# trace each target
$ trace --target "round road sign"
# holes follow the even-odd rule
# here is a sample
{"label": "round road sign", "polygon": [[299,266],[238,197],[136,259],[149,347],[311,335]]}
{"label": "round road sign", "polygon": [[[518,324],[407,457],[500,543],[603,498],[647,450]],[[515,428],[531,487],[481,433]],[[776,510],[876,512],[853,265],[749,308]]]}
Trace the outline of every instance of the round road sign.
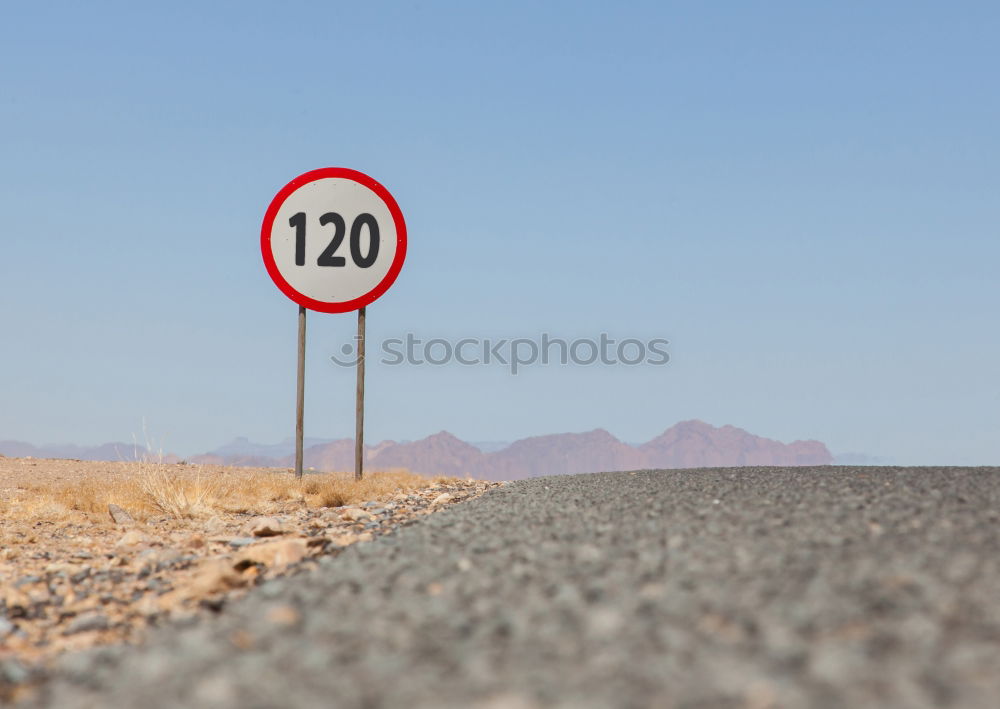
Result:
{"label": "round road sign", "polygon": [[406,253],[406,229],[401,211],[391,195],[380,183],[360,172],[344,168],[323,168],[305,173],[294,179],[278,192],[267,209],[261,231],[261,249],[267,271],[280,290],[292,300],[308,309],[329,313],[349,312],[368,305],[387,291],[400,272]]}

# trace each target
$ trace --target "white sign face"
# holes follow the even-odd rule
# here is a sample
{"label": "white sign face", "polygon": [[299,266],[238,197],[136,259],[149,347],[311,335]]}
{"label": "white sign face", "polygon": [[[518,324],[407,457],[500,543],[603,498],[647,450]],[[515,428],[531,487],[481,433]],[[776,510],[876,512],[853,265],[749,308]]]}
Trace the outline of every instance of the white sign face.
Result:
{"label": "white sign face", "polygon": [[262,254],[268,271],[275,283],[288,297],[307,308],[324,312],[347,312],[365,306],[379,297],[390,287],[401,269],[406,249],[406,230],[401,213],[395,201],[385,188],[362,173],[342,168],[326,168],[306,173],[286,185],[273,200],[266,213],[261,235]]}

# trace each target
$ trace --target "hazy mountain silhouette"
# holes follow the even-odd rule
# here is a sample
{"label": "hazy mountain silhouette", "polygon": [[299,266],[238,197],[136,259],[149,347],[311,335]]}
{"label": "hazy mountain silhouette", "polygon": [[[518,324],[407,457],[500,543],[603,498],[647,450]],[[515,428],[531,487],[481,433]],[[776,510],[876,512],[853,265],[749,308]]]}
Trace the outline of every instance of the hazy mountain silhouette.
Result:
{"label": "hazy mountain silhouette", "polygon": [[[518,479],[545,475],[653,468],[826,465],[833,463],[833,457],[824,444],[818,441],[797,441],[787,444],[754,435],[733,426],[717,427],[695,420],[678,423],[647,443],[636,445],[624,443],[603,429],[582,433],[568,433],[539,436],[518,440],[498,450],[485,452],[445,431],[414,442],[385,441],[365,449],[366,465],[372,468],[407,468],[415,472],[433,475],[470,476],[495,480]],[[322,470],[351,470],[354,466],[354,444],[352,439],[342,439],[309,446],[304,453],[304,466]],[[249,446],[238,454],[226,455],[224,449],[192,458],[192,462],[269,467],[290,467],[294,463],[292,455],[270,457],[250,454]]]}
{"label": "hazy mountain silhouette", "polygon": [[[0,441],[0,455],[11,457],[22,457],[72,459],[95,461],[111,461],[160,460],[161,456],[146,448],[131,443],[115,442],[90,447],[66,444],[36,446],[22,441]],[[163,455],[162,462],[176,462],[176,456]]]}
{"label": "hazy mountain silhouette", "polygon": [[[650,441],[637,445],[624,443],[603,428],[584,433],[565,433],[530,437],[507,444],[487,444],[485,451],[444,431],[417,441],[386,441],[365,447],[366,466],[371,469],[403,468],[429,475],[468,476],[499,481],[548,475],[656,468],[827,465],[835,460],[825,445],[818,441],[797,441],[787,444],[754,435],[731,425],[717,427],[694,420],[678,423]],[[60,458],[119,461],[160,459],[159,455],[133,444],[112,443],[91,447],[68,445],[37,446],[17,441],[0,441],[0,455],[15,457]],[[237,438],[215,450],[189,459],[193,463],[254,467],[291,467],[294,463],[294,445],[291,438],[276,444],[256,444],[245,438]],[[321,471],[354,470],[354,439],[335,440],[305,439],[304,466]],[[162,462],[175,462],[178,457],[165,454]]]}

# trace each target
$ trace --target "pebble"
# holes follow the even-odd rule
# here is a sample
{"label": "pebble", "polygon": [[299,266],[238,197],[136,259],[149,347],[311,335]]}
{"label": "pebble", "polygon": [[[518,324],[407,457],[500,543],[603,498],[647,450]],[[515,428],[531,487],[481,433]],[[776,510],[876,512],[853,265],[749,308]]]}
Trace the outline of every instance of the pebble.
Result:
{"label": "pebble", "polygon": [[170,590],[171,587],[169,582],[159,578],[152,578],[147,581],[145,588],[150,591],[157,593],[161,593]]}
{"label": "pebble", "polygon": [[449,492],[445,492],[440,494],[431,501],[431,506],[436,506],[448,503],[452,500],[452,496]]}
{"label": "pebble", "polygon": [[304,559],[308,552],[308,544],[306,539],[295,538],[255,545],[246,549],[240,556],[236,562],[247,561],[264,564],[271,569],[283,569]]}
{"label": "pebble", "polygon": [[106,616],[100,613],[94,613],[76,617],[69,623],[64,631],[65,636],[84,632],[107,629],[110,625],[109,620]]}
{"label": "pebble", "polygon": [[30,672],[25,666],[15,659],[0,659],[0,676],[8,683],[14,685],[20,684],[26,682],[30,677]]}
{"label": "pebble", "polygon": [[149,538],[141,532],[133,529],[126,532],[115,544],[116,547],[134,547],[148,542]]}
{"label": "pebble", "polygon": [[108,505],[108,511],[111,518],[116,524],[122,525],[135,523],[131,514],[121,507],[112,503]]}
{"label": "pebble", "polygon": [[281,523],[277,518],[271,517],[258,517],[249,521],[244,527],[242,532],[245,536],[260,537],[269,537],[283,534],[285,530]]}
{"label": "pebble", "polygon": [[200,533],[194,533],[187,537],[185,542],[185,546],[192,549],[200,549],[204,547],[206,543],[206,540],[204,535]]}
{"label": "pebble", "polygon": [[17,626],[6,618],[7,617],[0,616],[0,638],[3,638],[10,634],[16,630]]}
{"label": "pebble", "polygon": [[368,512],[359,508],[347,508],[342,511],[340,515],[342,520],[358,522],[371,519],[371,514]]}

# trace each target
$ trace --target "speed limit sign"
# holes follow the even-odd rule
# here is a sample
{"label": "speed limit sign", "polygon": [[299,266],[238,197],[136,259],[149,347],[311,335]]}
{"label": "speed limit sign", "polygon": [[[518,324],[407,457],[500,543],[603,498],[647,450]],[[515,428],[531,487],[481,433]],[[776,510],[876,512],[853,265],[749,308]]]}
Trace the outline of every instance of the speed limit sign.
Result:
{"label": "speed limit sign", "polygon": [[382,185],[363,173],[345,168],[324,168],[301,174],[280,190],[267,208],[261,230],[261,251],[268,274],[282,292],[299,305],[295,448],[295,475],[301,479],[303,468],[306,309],[327,313],[343,313],[357,310],[358,315],[355,462],[355,479],[361,480],[364,456],[363,440],[365,339],[366,306],[380,297],[392,286],[402,267],[406,253],[406,228],[401,211],[390,193]]}
{"label": "speed limit sign", "polygon": [[261,246],[264,263],[271,278],[285,295],[307,309],[328,313],[342,313],[357,310],[373,302],[389,289],[401,270],[406,253],[406,229],[402,214],[394,198],[382,185],[363,173],[345,168],[323,168],[300,175],[279,191],[266,210],[261,232]]}

